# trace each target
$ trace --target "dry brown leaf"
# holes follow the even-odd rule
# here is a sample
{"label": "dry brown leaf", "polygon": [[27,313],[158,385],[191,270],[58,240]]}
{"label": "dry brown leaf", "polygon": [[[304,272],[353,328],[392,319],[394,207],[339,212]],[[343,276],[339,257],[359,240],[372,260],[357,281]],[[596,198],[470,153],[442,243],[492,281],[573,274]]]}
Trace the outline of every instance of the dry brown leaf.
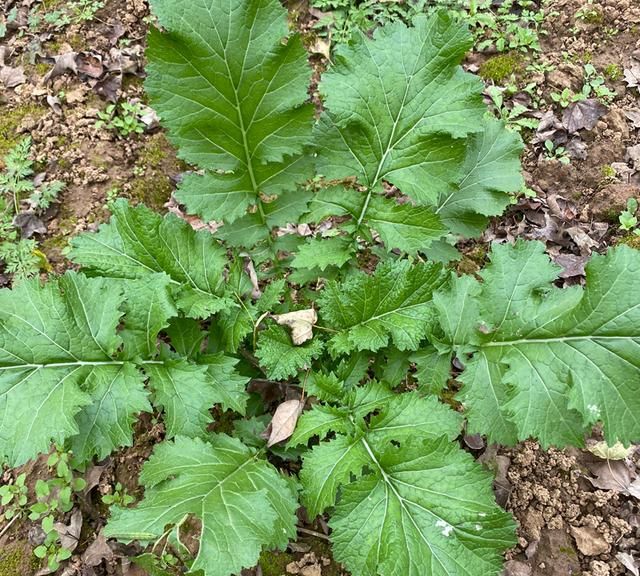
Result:
{"label": "dry brown leaf", "polygon": [[640,128],[640,109],[636,108],[625,111],[625,116],[631,121],[633,128]]}
{"label": "dry brown leaf", "polygon": [[603,554],[609,550],[610,546],[604,538],[595,528],[588,526],[579,527],[571,526],[570,530],[576,542],[577,547],[580,552],[586,556],[595,556]]}
{"label": "dry brown leaf", "polygon": [[329,39],[318,37],[310,47],[310,51],[313,53],[322,55],[324,57],[328,60],[330,60],[331,44]]}
{"label": "dry brown leaf", "polygon": [[628,69],[624,69],[624,79],[629,87],[640,87],[640,62],[634,61]]}
{"label": "dry brown leaf", "polygon": [[294,345],[300,345],[313,338],[313,327],[317,321],[317,314],[314,308],[309,309],[300,310],[283,314],[273,315],[274,320],[280,325],[291,327],[291,334]]}
{"label": "dry brown leaf", "polygon": [[94,541],[91,543],[82,556],[82,560],[85,565],[93,567],[101,564],[103,559],[109,561],[113,559],[113,551],[109,546],[102,530],[101,530]]}
{"label": "dry brown leaf", "polygon": [[593,486],[602,490],[611,490],[640,499],[640,478],[632,479],[628,464],[623,460],[605,460],[607,461],[588,462],[587,466],[595,478],[587,478]]}
{"label": "dry brown leaf", "polygon": [[632,445],[627,448],[620,442],[616,442],[614,445],[610,446],[604,441],[599,441],[587,446],[587,450],[596,456],[604,460],[623,460],[631,455],[635,451],[635,447]]}
{"label": "dry brown leaf", "polygon": [[297,399],[285,401],[278,406],[272,419],[270,426],[270,433],[267,444],[269,447],[277,443],[287,439],[293,434],[299,417],[302,412],[304,406],[304,402]]}
{"label": "dry brown leaf", "polygon": [[13,88],[26,82],[26,77],[22,67],[12,67],[5,65],[6,47],[0,47],[0,84],[3,84],[7,88]]}
{"label": "dry brown leaf", "polygon": [[640,576],[640,565],[635,559],[632,555],[624,552],[619,552],[616,556],[617,560],[623,564],[634,576]]}
{"label": "dry brown leaf", "polygon": [[62,75],[69,71],[77,75],[78,70],[76,60],[78,53],[73,51],[57,55],[54,58],[55,63],[53,68],[44,76],[43,81],[45,84]]}
{"label": "dry brown leaf", "polygon": [[77,547],[81,531],[83,519],[81,511],[77,509],[72,513],[69,525],[65,525],[64,523],[58,522],[54,524],[54,528],[59,533],[60,541],[62,547],[72,551]]}
{"label": "dry brown leaf", "polygon": [[564,111],[562,119],[562,123],[570,134],[574,133],[582,129],[592,130],[603,115],[607,113],[608,108],[594,98],[571,103]]}

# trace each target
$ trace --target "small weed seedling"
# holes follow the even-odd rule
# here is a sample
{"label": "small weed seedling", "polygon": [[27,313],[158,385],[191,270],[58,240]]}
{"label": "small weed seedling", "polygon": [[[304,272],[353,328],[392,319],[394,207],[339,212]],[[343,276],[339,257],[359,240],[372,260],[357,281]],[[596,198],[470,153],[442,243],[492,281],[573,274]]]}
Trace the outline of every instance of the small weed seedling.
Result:
{"label": "small weed seedling", "polygon": [[20,238],[19,231],[14,225],[14,218],[22,212],[21,207],[23,202],[28,203],[30,210],[38,213],[46,209],[53,203],[64,188],[64,183],[59,181],[44,182],[35,187],[33,177],[33,162],[30,158],[31,142],[30,138],[25,138],[12,149],[4,159],[6,168],[0,175],[0,260],[4,262],[5,270],[21,278],[34,275],[46,262],[44,255],[38,250],[36,241],[32,239]]}
{"label": "small weed seedling", "polygon": [[37,502],[30,506],[29,520],[39,521],[46,536],[44,542],[34,549],[34,555],[41,559],[46,559],[48,568],[54,572],[62,562],[71,556],[71,551],[61,546],[59,534],[54,525],[56,518],[70,511],[73,507],[73,493],[84,489],[87,483],[81,478],[75,478],[70,466],[71,460],[71,454],[57,447],[47,459],[47,464],[56,476],[46,480],[38,479],[35,485],[35,491]]}
{"label": "small weed seedling", "polygon": [[550,95],[552,100],[563,108],[565,108],[574,102],[582,101],[591,98],[596,98],[605,104],[609,104],[616,98],[616,93],[606,86],[604,77],[600,75],[592,64],[589,63],[584,65],[584,80],[582,88],[579,93],[575,93],[568,88],[564,88],[562,92],[552,92]]}
{"label": "small weed seedling", "polygon": [[9,521],[17,516],[21,516],[25,513],[28,497],[28,491],[25,483],[26,477],[26,473],[20,473],[13,484],[5,484],[0,487],[0,504],[3,508],[3,512],[0,515],[0,521],[4,520]]}
{"label": "small weed seedling", "polygon": [[552,140],[545,140],[544,145],[545,158],[552,160],[551,159],[557,160],[563,164],[570,164],[571,160],[564,146],[556,146]]}
{"label": "small weed seedling", "polygon": [[524,116],[529,110],[521,104],[516,103],[509,109],[504,103],[503,89],[495,86],[489,86],[486,90],[494,106],[497,116],[507,124],[507,126],[517,131],[524,129],[528,129],[535,130],[539,124],[539,120]]}
{"label": "small weed seedling", "polygon": [[50,515],[42,518],[41,526],[45,534],[45,538],[43,543],[35,548],[33,552],[37,558],[46,560],[48,569],[53,572],[57,571],[61,563],[71,557],[72,552],[61,545],[59,533],[54,526],[54,517]]}
{"label": "small weed seedling", "polygon": [[638,223],[637,213],[638,209],[638,201],[634,198],[628,198],[626,205],[626,210],[622,211],[619,216],[620,229],[626,231],[633,231],[634,234],[640,236],[640,229],[637,227]]}
{"label": "small weed seedling", "polygon": [[114,505],[122,507],[126,507],[135,502],[135,498],[127,492],[126,488],[119,482],[117,482],[114,488],[112,493],[103,495],[102,500],[103,503],[109,506]]}
{"label": "small weed seedling", "polygon": [[123,102],[119,105],[111,104],[103,111],[98,111],[98,120],[96,123],[96,129],[105,129],[113,131],[121,138],[126,138],[134,134],[143,134],[145,126],[140,118],[143,112],[142,104],[138,103]]}

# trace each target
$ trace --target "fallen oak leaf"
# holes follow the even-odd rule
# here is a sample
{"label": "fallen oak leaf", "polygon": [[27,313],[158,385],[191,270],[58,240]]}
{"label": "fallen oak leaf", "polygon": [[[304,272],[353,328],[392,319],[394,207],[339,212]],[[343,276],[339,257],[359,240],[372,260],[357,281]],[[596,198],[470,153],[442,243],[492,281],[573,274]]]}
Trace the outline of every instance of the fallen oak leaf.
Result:
{"label": "fallen oak leaf", "polygon": [[309,309],[300,310],[283,314],[273,315],[273,319],[279,324],[291,328],[291,335],[294,345],[300,345],[313,338],[313,327],[317,321],[317,314],[314,308]]}
{"label": "fallen oak leaf", "polygon": [[293,434],[299,417],[303,410],[304,402],[298,399],[284,401],[277,407],[269,427],[270,431],[267,446],[271,446],[287,439]]}

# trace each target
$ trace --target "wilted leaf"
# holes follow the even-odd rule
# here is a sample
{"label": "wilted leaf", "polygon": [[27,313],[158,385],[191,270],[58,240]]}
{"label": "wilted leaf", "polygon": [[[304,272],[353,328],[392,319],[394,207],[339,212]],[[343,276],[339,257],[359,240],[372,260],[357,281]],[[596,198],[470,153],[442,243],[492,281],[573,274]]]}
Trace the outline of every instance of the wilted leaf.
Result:
{"label": "wilted leaf", "polygon": [[267,444],[269,447],[277,443],[287,439],[293,434],[299,417],[302,412],[305,403],[299,399],[295,399],[284,402],[278,406],[271,422],[271,430]]}
{"label": "wilted leaf", "polygon": [[47,232],[47,228],[40,218],[39,218],[32,212],[24,212],[15,216],[12,223],[15,227],[20,229],[22,238],[30,238],[35,234],[44,234]]}
{"label": "wilted leaf", "polygon": [[617,441],[613,446],[609,446],[606,442],[600,441],[591,446],[587,447],[588,451],[600,458],[607,460],[623,460],[636,450],[634,446],[630,446],[629,448],[625,448],[623,444]]}
{"label": "wilted leaf", "polygon": [[604,462],[594,462],[588,464],[589,470],[597,477],[588,479],[593,486],[602,490],[612,490],[623,494],[630,495],[640,499],[640,482],[637,478],[633,483],[631,480],[631,476],[628,465],[623,460],[608,460]]}
{"label": "wilted leaf", "polygon": [[81,531],[83,518],[80,510],[77,509],[72,513],[69,525],[59,522],[55,523],[54,526],[59,535],[61,546],[71,551],[75,550],[79,542],[80,533]]}
{"label": "wilted leaf", "polygon": [[274,320],[280,325],[291,327],[291,332],[292,340],[295,345],[300,345],[309,340],[313,337],[313,327],[317,321],[317,314],[315,308],[300,310],[283,314],[273,315]]}
{"label": "wilted leaf", "polygon": [[328,60],[330,60],[330,56],[331,44],[329,40],[325,38],[317,37],[313,43],[309,48],[310,52],[314,54],[320,54]]}
{"label": "wilted leaf", "polygon": [[55,64],[53,68],[44,76],[43,81],[45,84],[59,76],[63,75],[68,71],[70,71],[77,75],[78,69],[76,59],[78,52],[68,52],[54,57]]}
{"label": "wilted leaf", "polygon": [[13,88],[27,81],[22,67],[13,67],[1,65],[0,68],[0,82],[7,88]]}
{"label": "wilted leaf", "polygon": [[104,68],[102,62],[102,58],[100,54],[93,52],[80,52],[75,59],[77,70],[79,73],[96,79],[101,77],[104,71]]}
{"label": "wilted leaf", "polygon": [[640,109],[636,109],[626,110],[624,115],[631,121],[633,128],[640,128]]}

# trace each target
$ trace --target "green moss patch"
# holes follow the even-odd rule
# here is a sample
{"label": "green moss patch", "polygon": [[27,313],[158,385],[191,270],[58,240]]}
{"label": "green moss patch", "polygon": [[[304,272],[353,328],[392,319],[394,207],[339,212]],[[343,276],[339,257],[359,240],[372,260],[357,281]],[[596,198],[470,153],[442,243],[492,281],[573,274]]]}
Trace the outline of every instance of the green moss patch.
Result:
{"label": "green moss patch", "polygon": [[25,104],[12,109],[5,109],[0,116],[0,169],[4,168],[4,163],[2,159],[15,145],[26,136],[18,133],[18,129],[25,119],[30,116],[37,120],[47,112],[46,108],[35,104]]}
{"label": "green moss patch", "polygon": [[481,65],[478,73],[483,79],[492,81],[496,83],[500,83],[513,74],[517,73],[521,70],[522,60],[522,56],[511,53],[491,57]]}
{"label": "green moss patch", "polygon": [[24,576],[35,573],[40,564],[39,560],[33,555],[32,550],[28,543],[23,541],[16,541],[6,544],[0,551],[0,576]]}

